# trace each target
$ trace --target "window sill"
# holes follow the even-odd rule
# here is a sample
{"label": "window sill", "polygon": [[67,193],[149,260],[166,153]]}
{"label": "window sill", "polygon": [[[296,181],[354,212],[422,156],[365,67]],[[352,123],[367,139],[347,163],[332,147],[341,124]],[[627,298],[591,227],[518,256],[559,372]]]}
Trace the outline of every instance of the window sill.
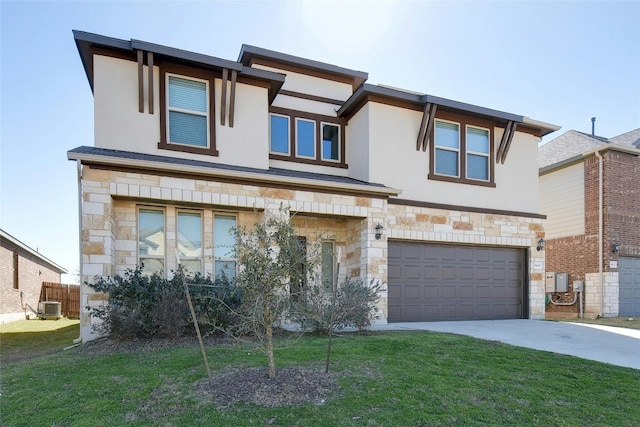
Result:
{"label": "window sill", "polygon": [[495,188],[496,186],[495,182],[491,181],[482,181],[464,178],[452,177],[442,175],[438,175],[430,173],[427,178],[430,180],[447,182],[479,186]]}
{"label": "window sill", "polygon": [[269,158],[272,160],[280,160],[306,164],[332,167],[345,169],[349,167],[345,162],[334,162],[315,159],[303,158],[296,157],[285,155],[281,155],[270,153]]}
{"label": "window sill", "polygon": [[158,142],[158,148],[161,149],[182,152],[212,156],[218,156],[219,154],[217,150],[213,148],[209,148],[190,146],[186,145],[172,144],[164,142]]}

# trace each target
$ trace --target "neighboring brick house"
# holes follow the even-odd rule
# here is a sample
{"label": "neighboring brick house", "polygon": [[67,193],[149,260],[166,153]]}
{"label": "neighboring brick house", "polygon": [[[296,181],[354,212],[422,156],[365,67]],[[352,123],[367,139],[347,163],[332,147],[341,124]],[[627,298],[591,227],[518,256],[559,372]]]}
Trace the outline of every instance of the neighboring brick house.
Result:
{"label": "neighboring brick house", "polygon": [[[573,281],[584,281],[584,311],[587,316],[640,316],[640,188],[637,181],[640,176],[640,128],[609,139],[571,130],[539,148],[540,209],[546,216],[546,268],[548,272],[569,273],[569,293],[552,294],[555,302],[567,304],[574,300]],[[548,316],[573,316],[579,314],[579,302],[572,305],[547,305]]]}
{"label": "neighboring brick house", "polygon": [[61,283],[61,274],[66,274],[67,270],[47,258],[4,231],[0,229],[0,323],[25,319],[25,303],[30,304],[33,308],[37,309],[43,282]]}
{"label": "neighboring brick house", "polygon": [[[378,322],[469,319],[544,318],[544,253],[536,250],[537,240],[545,233],[537,199],[537,145],[541,138],[559,127],[513,114],[427,95],[367,84],[367,73],[243,44],[238,61],[231,61],[136,40],[127,41],[76,31],[74,38],[94,96],[95,144],[70,150],[67,157],[77,163],[81,183],[82,283],[144,264],[145,270],[169,275],[177,266],[176,253],[189,270],[213,275],[236,272],[233,253],[224,248],[234,244],[227,230],[238,225],[252,225],[259,216],[277,214],[281,205],[291,207],[292,221],[301,238],[313,239],[320,230],[334,237],[322,242],[323,255],[342,253],[340,274],[378,280],[383,284],[377,309]],[[103,303],[105,297],[82,285],[81,307]],[[91,316],[85,310],[81,315],[82,340],[94,339]],[[332,263],[324,263],[329,277]]]}

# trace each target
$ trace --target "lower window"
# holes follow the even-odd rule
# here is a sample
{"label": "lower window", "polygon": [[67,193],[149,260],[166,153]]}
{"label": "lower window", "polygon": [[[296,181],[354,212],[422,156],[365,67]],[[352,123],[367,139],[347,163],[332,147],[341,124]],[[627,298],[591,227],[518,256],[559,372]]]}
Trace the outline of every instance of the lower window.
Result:
{"label": "lower window", "polygon": [[164,274],[165,240],[165,228],[164,211],[156,209],[140,209],[138,213],[138,261],[142,268],[143,273],[149,275],[155,273]]}
{"label": "lower window", "polygon": [[221,277],[225,277],[233,280],[236,276],[236,268],[235,249],[236,243],[235,230],[237,226],[236,216],[228,215],[214,215],[214,273],[216,278]]}

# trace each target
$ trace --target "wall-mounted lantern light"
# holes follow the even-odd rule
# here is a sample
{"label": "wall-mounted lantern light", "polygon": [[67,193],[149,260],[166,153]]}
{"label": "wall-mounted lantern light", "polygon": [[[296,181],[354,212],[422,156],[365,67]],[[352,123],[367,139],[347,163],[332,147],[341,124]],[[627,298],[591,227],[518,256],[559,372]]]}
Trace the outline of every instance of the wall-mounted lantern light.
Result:
{"label": "wall-mounted lantern light", "polygon": [[538,243],[537,247],[537,251],[540,251],[544,249],[545,245],[545,240],[542,238],[540,238],[537,243]]}
{"label": "wall-mounted lantern light", "polygon": [[382,235],[383,227],[382,225],[378,223],[375,228],[375,238],[376,240],[380,240]]}
{"label": "wall-mounted lantern light", "polygon": [[619,242],[614,242],[612,246],[612,253],[615,254],[619,252],[621,247],[621,243]]}

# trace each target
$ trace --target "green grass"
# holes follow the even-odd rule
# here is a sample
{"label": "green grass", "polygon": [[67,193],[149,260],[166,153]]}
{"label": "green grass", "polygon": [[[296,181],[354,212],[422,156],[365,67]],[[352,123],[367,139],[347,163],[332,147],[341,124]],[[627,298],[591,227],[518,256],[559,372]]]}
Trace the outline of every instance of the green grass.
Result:
{"label": "green grass", "polygon": [[[263,426],[270,420],[278,426],[470,426],[500,425],[517,426],[640,426],[640,371],[549,353],[455,335],[426,332],[387,332],[362,335],[348,335],[334,339],[332,370],[337,373],[340,390],[323,405],[308,405],[292,408],[264,408],[251,405],[237,405],[222,410],[196,397],[193,385],[206,376],[199,350],[196,346],[125,354],[93,355],[76,348],[26,360],[14,360],[2,366],[0,426]],[[278,366],[323,366],[326,347],[325,338],[307,336],[294,347],[277,351]],[[264,366],[264,357],[245,348],[209,347],[208,354],[212,370],[217,373],[248,366]]]}
{"label": "green grass", "polygon": [[79,338],[79,319],[72,320],[63,318],[59,320],[23,320],[5,324],[0,327],[0,360],[2,364],[18,360],[27,360],[60,351],[66,347],[72,345],[74,339]]}

